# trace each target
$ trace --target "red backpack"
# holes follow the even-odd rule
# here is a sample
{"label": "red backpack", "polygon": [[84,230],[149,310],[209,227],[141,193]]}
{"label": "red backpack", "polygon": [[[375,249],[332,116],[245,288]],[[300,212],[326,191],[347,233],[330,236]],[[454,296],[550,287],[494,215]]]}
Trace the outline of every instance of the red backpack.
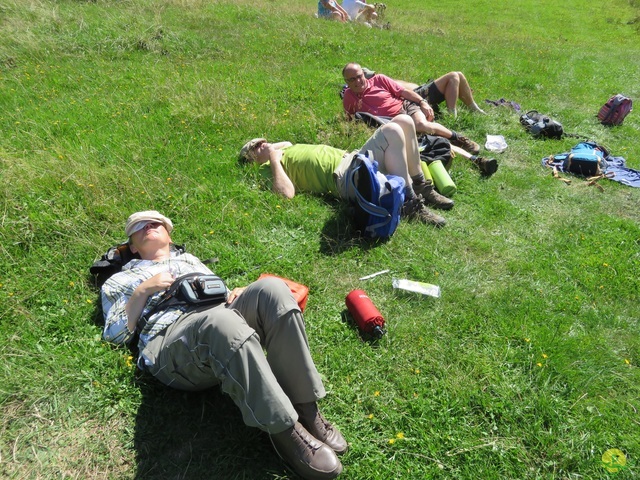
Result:
{"label": "red backpack", "polygon": [[632,109],[632,100],[622,94],[618,94],[611,97],[601,108],[597,116],[598,120],[604,125],[610,126],[622,124],[625,117]]}

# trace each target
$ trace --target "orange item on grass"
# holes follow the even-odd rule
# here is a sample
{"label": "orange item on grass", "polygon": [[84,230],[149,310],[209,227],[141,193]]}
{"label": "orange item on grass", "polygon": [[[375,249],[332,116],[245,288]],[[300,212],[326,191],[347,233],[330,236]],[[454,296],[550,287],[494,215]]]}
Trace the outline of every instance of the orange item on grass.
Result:
{"label": "orange item on grass", "polygon": [[277,275],[267,273],[263,273],[259,276],[258,280],[268,277],[273,277],[278,278],[284,281],[290,289],[302,312],[304,312],[308,298],[309,290],[307,286],[298,283],[286,278],[281,277]]}

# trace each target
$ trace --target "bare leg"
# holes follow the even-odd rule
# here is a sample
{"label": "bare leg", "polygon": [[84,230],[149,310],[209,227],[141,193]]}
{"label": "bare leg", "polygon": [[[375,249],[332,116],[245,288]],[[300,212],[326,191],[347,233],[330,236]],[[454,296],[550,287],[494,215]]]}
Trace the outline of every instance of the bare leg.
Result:
{"label": "bare leg", "polygon": [[414,90],[420,86],[414,83],[408,82],[402,80],[394,79],[395,81],[405,88],[409,90]]}
{"label": "bare leg", "polygon": [[432,122],[428,121],[422,111],[418,111],[411,116],[415,124],[416,131],[422,133],[426,133],[432,135],[440,136],[448,139],[452,137],[452,132],[448,129],[442,125],[436,122]]}
{"label": "bare leg", "polygon": [[439,91],[443,93],[447,105],[448,111],[454,115],[457,115],[456,105],[458,98],[470,109],[479,113],[485,114],[485,112],[478,106],[473,97],[471,89],[467,80],[462,72],[450,72],[445,75],[435,80],[434,82]]}
{"label": "bare leg", "polygon": [[390,146],[385,150],[384,161],[384,168],[388,173],[402,177],[407,185],[411,185],[407,164],[406,140],[404,132],[401,126],[396,122],[392,122],[382,127],[386,139]]}
{"label": "bare leg", "polygon": [[417,136],[414,121],[407,115],[397,115],[392,121],[393,123],[397,123],[402,129],[405,140],[405,153],[407,164],[408,172],[411,177],[422,173],[420,162],[419,150],[417,140]]}
{"label": "bare leg", "polygon": [[452,145],[451,146],[451,151],[456,155],[458,155],[462,157],[462,158],[469,159],[472,157],[472,154],[466,151],[459,147]]}
{"label": "bare leg", "polygon": [[377,17],[377,13],[375,11],[375,7],[372,5],[367,5],[360,11],[356,17],[355,21],[359,21],[370,22],[374,21]]}

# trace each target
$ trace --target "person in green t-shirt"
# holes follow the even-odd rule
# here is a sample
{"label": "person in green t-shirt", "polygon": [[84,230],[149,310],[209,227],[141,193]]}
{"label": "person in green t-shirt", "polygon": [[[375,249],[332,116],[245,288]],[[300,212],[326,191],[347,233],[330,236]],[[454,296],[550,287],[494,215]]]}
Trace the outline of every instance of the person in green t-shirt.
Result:
{"label": "person in green t-shirt", "polygon": [[430,211],[426,205],[442,209],[449,209],[453,207],[453,201],[437,193],[434,188],[431,180],[426,180],[422,171],[414,123],[409,115],[398,115],[390,122],[378,128],[361,149],[350,152],[325,145],[293,144],[289,142],[270,143],[264,138],[256,138],[246,143],[240,151],[240,161],[262,164],[269,169],[273,191],[288,198],[295,196],[297,190],[318,194],[329,194],[341,199],[350,200],[346,183],[346,173],[356,153],[371,151],[381,173],[401,176],[405,181],[405,204],[403,208],[403,215],[432,225],[443,226],[446,222],[444,218]]}

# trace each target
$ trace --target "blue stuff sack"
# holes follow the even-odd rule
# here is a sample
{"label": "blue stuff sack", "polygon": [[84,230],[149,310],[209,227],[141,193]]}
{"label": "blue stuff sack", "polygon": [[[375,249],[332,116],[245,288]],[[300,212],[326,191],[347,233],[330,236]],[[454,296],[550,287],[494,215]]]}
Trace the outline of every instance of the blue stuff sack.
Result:
{"label": "blue stuff sack", "polygon": [[587,177],[604,174],[607,166],[606,158],[610,155],[604,147],[600,146],[593,142],[581,142],[572,148],[570,152],[552,156],[550,160],[554,162],[562,161],[562,171],[569,172]]}
{"label": "blue stuff sack", "polygon": [[567,171],[585,176],[591,176],[603,174],[606,169],[606,162],[605,158],[608,156],[608,152],[603,147],[591,142],[581,142],[571,149],[563,164],[563,169]]}
{"label": "blue stuff sack", "polygon": [[350,192],[350,197],[355,199],[355,212],[354,219],[357,227],[366,237],[386,239],[393,235],[399,223],[402,206],[404,202],[405,182],[403,178],[395,175],[385,175],[378,171],[378,164],[372,157],[371,151],[365,155],[359,153],[355,156],[347,173],[346,181]]}

